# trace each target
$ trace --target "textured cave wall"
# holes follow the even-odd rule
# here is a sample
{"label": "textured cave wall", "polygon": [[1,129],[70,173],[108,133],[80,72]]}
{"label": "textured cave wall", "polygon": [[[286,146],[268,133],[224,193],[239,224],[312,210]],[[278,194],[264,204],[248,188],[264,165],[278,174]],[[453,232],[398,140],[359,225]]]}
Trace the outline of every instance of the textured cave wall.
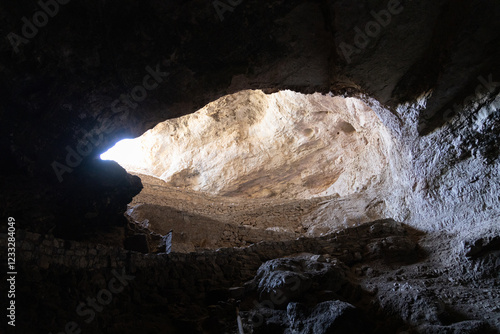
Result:
{"label": "textured cave wall", "polygon": [[[355,95],[364,93],[393,135],[394,190],[386,200],[393,209],[394,218],[430,228],[474,220],[493,219],[498,201],[498,107],[485,112],[500,86],[492,84],[475,97],[479,77],[499,81],[499,5],[497,1],[403,1],[399,4],[385,1],[271,1],[264,3],[250,0],[239,3],[221,19],[210,1],[117,1],[76,1],[60,6],[59,12],[34,36],[14,49],[7,36],[12,32],[22,36],[23,16],[30,18],[40,9],[38,3],[27,1],[8,1],[0,4],[1,35],[6,37],[0,42],[1,150],[4,161],[1,180],[3,215],[17,216],[19,227],[45,232],[52,229],[67,236],[94,226],[124,224],[120,214],[132,197],[141,190],[140,182],[115,164],[94,159],[120,138],[139,135],[159,122],[192,112],[223,95],[246,89],[262,89],[267,92],[290,89],[306,93],[316,92]],[[388,24],[356,46],[357,31],[374,19],[371,12],[385,10],[389,5],[395,9]],[[154,83],[143,78],[156,70],[156,85],[141,102],[123,102],[136,86]],[[59,179],[53,169],[54,161],[67,165],[68,152],[77,149],[80,140],[85,158],[69,160],[72,165]],[[347,58],[343,42],[356,49]]]}
{"label": "textured cave wall", "polygon": [[[203,192],[215,195],[240,198],[299,199],[333,195],[340,196],[365,192],[367,188],[385,188],[380,184],[392,179],[388,173],[385,141],[390,140],[390,135],[376,114],[364,103],[358,99],[319,94],[302,94],[288,91],[266,94],[259,90],[246,90],[218,99],[192,114],[162,122],[138,138],[121,143],[106,153],[107,157],[116,161],[128,171],[151,175],[164,180],[172,187]],[[122,155],[123,151],[136,153],[132,155]]]}
{"label": "textured cave wall", "polygon": [[[388,143],[391,174],[395,177],[386,194],[384,201],[392,217],[397,220],[404,221],[423,230],[430,231],[442,231],[447,234],[461,232],[463,236],[473,233],[488,233],[493,230],[498,231],[499,209],[499,148],[498,143],[500,114],[498,110],[499,96],[487,99],[483,96],[482,101],[470,106],[465,106],[460,116],[454,118],[427,136],[418,135],[418,113],[425,108],[425,98],[418,103],[402,105],[397,109],[406,119],[405,125],[392,130],[393,140]],[[473,110],[481,105],[478,113]],[[390,118],[394,117],[383,111]]]}
{"label": "textured cave wall", "polygon": [[[443,230],[450,232],[462,232],[467,234],[477,228],[477,233],[484,233],[493,229],[498,231],[498,224],[500,213],[498,209],[500,201],[499,192],[500,168],[498,139],[500,134],[499,127],[500,117],[499,108],[500,96],[498,95],[492,99],[483,103],[477,103],[473,106],[465,106],[462,114],[425,137],[418,137],[414,129],[406,131],[405,138],[399,141],[400,149],[405,154],[399,155],[400,166],[405,170],[403,183],[405,189],[401,197],[405,199],[409,214],[407,220],[416,226],[429,231]],[[412,105],[405,112],[417,112],[422,106]]]}

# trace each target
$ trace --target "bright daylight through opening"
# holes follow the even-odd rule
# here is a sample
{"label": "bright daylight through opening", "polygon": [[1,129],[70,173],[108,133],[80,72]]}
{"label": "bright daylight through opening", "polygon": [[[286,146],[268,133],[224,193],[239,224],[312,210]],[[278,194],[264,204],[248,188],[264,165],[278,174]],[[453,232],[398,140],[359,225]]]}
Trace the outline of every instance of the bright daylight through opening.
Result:
{"label": "bright daylight through opening", "polygon": [[132,165],[138,161],[144,160],[144,153],[141,146],[140,142],[134,139],[123,139],[115,144],[114,146],[104,153],[99,156],[103,160],[113,160],[124,166]]}

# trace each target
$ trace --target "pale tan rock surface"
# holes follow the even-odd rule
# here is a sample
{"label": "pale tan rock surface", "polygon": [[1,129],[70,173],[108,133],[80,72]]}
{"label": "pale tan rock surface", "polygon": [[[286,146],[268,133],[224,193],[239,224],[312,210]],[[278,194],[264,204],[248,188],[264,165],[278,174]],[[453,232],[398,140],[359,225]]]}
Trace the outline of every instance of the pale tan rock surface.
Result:
{"label": "pale tan rock surface", "polygon": [[163,122],[131,142],[140,155],[133,159],[114,157],[111,149],[109,155],[129,171],[142,173],[164,179],[170,186],[213,194],[233,197],[262,198],[272,197],[287,198],[307,198],[337,194],[345,196],[373,186],[386,180],[386,143],[389,137],[385,128],[377,116],[368,106],[358,99],[318,94],[306,95],[289,91],[283,91],[267,95],[257,90],[247,90],[220,98],[193,114]]}
{"label": "pale tan rock surface", "polygon": [[[369,97],[349,98],[317,94],[307,95],[286,91],[266,95],[260,91],[247,90],[218,99],[193,114],[161,123],[134,141],[142,153],[139,159],[128,161],[115,158],[125,169],[164,179],[166,188],[177,190],[175,196],[170,189],[162,205],[192,214],[201,214],[217,221],[262,229],[270,228],[315,236],[322,235],[341,228],[382,218],[392,218],[428,232],[439,230],[465,235],[498,231],[498,196],[489,196],[498,193],[498,158],[494,153],[494,143],[488,131],[495,128],[495,112],[500,102],[499,97],[490,101],[483,97],[484,107],[476,114],[474,105],[464,105],[464,115],[448,120],[444,126],[425,136],[418,134],[418,115],[425,107],[430,96],[422,96],[417,103],[398,106],[396,114]],[[142,191],[140,203],[153,203],[157,197]],[[186,209],[186,203],[195,201],[199,193],[202,199],[198,208]],[[223,203],[240,203],[237,215]],[[304,212],[295,210],[291,202],[308,207]],[[207,203],[205,195],[217,197]],[[215,217],[210,211],[219,212]],[[468,228],[463,228],[465,220]]]}

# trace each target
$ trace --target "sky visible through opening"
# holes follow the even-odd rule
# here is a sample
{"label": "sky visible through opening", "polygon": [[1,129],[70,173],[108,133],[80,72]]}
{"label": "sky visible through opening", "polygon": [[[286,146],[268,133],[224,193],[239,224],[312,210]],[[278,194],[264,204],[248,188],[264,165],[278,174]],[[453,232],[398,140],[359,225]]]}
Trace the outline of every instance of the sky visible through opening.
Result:
{"label": "sky visible through opening", "polygon": [[143,160],[144,156],[140,142],[136,140],[132,139],[123,139],[115,144],[114,146],[104,153],[99,156],[103,160],[113,160],[117,162],[122,165],[123,164],[128,165]]}

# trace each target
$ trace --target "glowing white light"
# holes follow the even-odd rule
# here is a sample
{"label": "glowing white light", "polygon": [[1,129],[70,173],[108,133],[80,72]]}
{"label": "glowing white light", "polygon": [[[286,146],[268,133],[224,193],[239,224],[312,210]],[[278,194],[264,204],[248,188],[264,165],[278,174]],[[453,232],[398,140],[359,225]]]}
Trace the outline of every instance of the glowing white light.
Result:
{"label": "glowing white light", "polygon": [[137,166],[141,164],[144,160],[144,153],[142,147],[139,140],[131,139],[124,139],[115,144],[115,145],[106,152],[100,155],[101,160],[113,160],[120,164],[124,168],[131,166]]}

